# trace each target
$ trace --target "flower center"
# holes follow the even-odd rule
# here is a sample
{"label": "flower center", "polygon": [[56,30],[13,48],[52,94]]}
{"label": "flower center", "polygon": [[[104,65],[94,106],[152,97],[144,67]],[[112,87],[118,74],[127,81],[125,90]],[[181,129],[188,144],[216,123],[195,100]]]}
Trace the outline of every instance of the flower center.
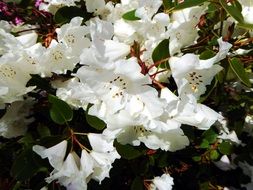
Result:
{"label": "flower center", "polygon": [[199,87],[199,85],[203,83],[203,77],[202,75],[197,73],[198,72],[193,71],[193,72],[188,73],[188,77],[187,78],[189,82],[189,86],[190,85],[193,92],[197,92]]}
{"label": "flower center", "polygon": [[16,71],[9,66],[2,66],[0,69],[0,74],[6,78],[10,78],[14,79],[15,75],[17,74]]}
{"label": "flower center", "polygon": [[124,92],[127,90],[128,86],[127,81],[124,77],[120,76],[116,76],[116,77],[109,81],[108,86],[107,84],[107,88],[109,88],[110,93],[112,96],[112,98],[116,98],[121,96],[124,97]]}

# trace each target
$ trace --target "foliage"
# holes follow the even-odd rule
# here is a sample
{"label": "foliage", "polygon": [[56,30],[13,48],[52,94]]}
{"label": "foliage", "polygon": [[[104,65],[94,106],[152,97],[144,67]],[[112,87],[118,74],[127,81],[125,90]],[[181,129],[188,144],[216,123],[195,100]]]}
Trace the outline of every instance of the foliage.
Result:
{"label": "foliage", "polygon": [[[253,65],[252,24],[245,21],[242,1],[211,0],[189,0],[181,1],[163,0],[151,16],[147,18],[141,14],[139,7],[130,6],[126,8],[119,18],[109,17],[108,21],[115,19],[119,21],[109,25],[96,27],[97,33],[86,33],[88,26],[107,16],[109,9],[98,7],[92,11],[88,1],[78,1],[68,6],[51,6],[57,11],[41,10],[32,1],[16,0],[0,2],[0,19],[16,25],[19,18],[24,25],[30,24],[32,28],[13,27],[11,32],[0,28],[0,58],[2,62],[0,68],[0,113],[1,117],[0,122],[0,189],[40,189],[44,187],[51,189],[65,189],[64,185],[55,181],[48,183],[45,180],[55,168],[48,160],[35,153],[33,146],[39,145],[49,149],[64,140],[68,141],[64,160],[68,160],[66,156],[75,151],[80,158],[83,150],[91,153],[100,148],[104,156],[114,151],[120,155],[120,159],[108,156],[108,160],[113,159],[109,177],[99,183],[92,173],[87,181],[87,189],[125,189],[137,190],[150,189],[155,177],[166,173],[173,177],[173,189],[221,189],[225,187],[244,188],[245,184],[253,183],[252,176],[248,176],[242,163],[246,163],[252,167],[253,141],[253,110],[252,69]],[[153,129],[148,127],[144,129],[135,121],[131,120],[132,113],[137,114],[142,111],[134,110],[139,106],[145,114],[150,111],[140,99],[144,97],[143,86],[152,87],[161,98],[163,88],[168,88],[176,97],[169,106],[177,105],[181,115],[180,105],[186,96],[182,95],[178,86],[183,77],[174,75],[171,58],[179,59],[188,54],[199,55],[198,60],[209,61],[222,51],[217,41],[220,37],[226,42],[230,43],[231,47],[223,58],[212,64],[222,67],[206,85],[204,93],[195,101],[197,105],[204,105],[223,115],[204,130],[196,124],[180,123],[182,131],[181,136],[185,135],[190,142],[182,148],[175,150],[149,147],[148,140],[125,142],[123,140],[134,138],[136,134],[147,137]],[[54,54],[53,59],[43,64],[52,64],[50,72],[41,66],[37,72],[27,67],[18,66],[16,71],[27,77],[17,77],[13,83],[6,79],[2,71],[8,48],[7,44],[15,43],[10,40],[2,40],[3,34],[12,34],[16,37],[30,31],[35,31],[38,36],[37,42],[43,45],[40,49],[35,49],[35,56],[40,50],[47,52],[55,41],[60,46],[65,43],[65,36],[61,38],[67,27],[59,33],[58,29],[68,23],[74,34],[80,34],[76,26],[81,27],[80,44],[64,49],[65,53]],[[103,95],[103,86],[114,84],[120,86],[124,81],[131,82],[133,78],[133,90],[127,97],[138,95],[136,99],[122,101],[134,103],[134,109],[129,109],[117,118],[112,115],[121,113],[121,108],[115,111],[109,107],[115,104],[108,98],[118,98],[123,91],[113,91],[112,87]],[[206,5],[193,28],[189,28],[188,36],[179,29],[180,36],[174,36],[177,32],[174,25],[163,26],[165,22],[173,22],[172,16],[178,12]],[[119,57],[131,62],[133,57],[140,67],[142,78],[125,66],[123,71],[114,64]],[[16,115],[5,118],[14,102],[32,100],[28,112],[24,106]],[[90,134],[104,134],[106,129],[109,134],[104,142],[113,139],[113,149],[109,148],[99,141],[97,147],[92,142]],[[87,42],[93,45],[88,47],[97,49],[85,53],[83,46],[77,60],[70,56],[80,50],[79,45]],[[23,122],[27,124],[23,133],[9,137],[4,132],[21,129]],[[123,73],[131,72],[134,77],[128,79],[112,78],[115,70],[117,76]],[[18,82],[28,79],[25,84],[16,91],[5,96],[5,86],[10,91],[18,86]],[[135,30],[128,37],[128,31],[122,31],[116,25],[124,21],[124,26],[128,26],[127,30]],[[154,20],[157,13],[163,13],[170,18],[165,21]],[[230,162],[227,170],[222,168],[219,164],[226,156]],[[151,109],[156,106],[152,94],[143,101],[149,101]],[[128,130],[130,124],[136,133],[129,133],[129,137],[119,136]],[[196,30],[196,38],[190,43],[186,42],[191,34],[192,30]],[[87,83],[94,85],[93,94],[88,97],[91,89],[81,86]],[[68,57],[59,63],[52,60],[58,56]],[[200,69],[207,75],[212,72],[213,67]],[[159,109],[154,111],[142,118],[147,121]],[[72,80],[75,76],[82,85],[76,87]],[[118,8],[119,1],[110,1],[110,6]],[[165,112],[158,117],[161,121],[171,112]],[[117,45],[103,47],[104,44],[114,41]],[[15,129],[6,129],[14,120]],[[96,62],[95,69],[91,71],[90,62]],[[90,75],[101,71],[96,77],[86,79]],[[26,114],[21,121],[13,119],[22,115]],[[158,31],[153,37],[153,33],[152,23]],[[96,78],[104,74],[106,82]],[[77,17],[82,19],[80,23],[71,19]],[[15,101],[9,101],[8,96],[15,96]],[[58,64],[65,64],[66,68],[58,68]],[[146,43],[137,41],[148,37]],[[84,91],[84,96],[73,96]],[[140,83],[140,89],[135,88],[136,83]],[[165,140],[176,138],[168,135]],[[173,122],[181,122],[178,116]],[[180,72],[187,67],[182,64]],[[109,27],[115,28],[112,35]],[[162,36],[159,31],[163,31],[167,34]],[[194,107],[189,113],[197,112]],[[85,74],[81,73],[82,68],[86,69]],[[154,10],[150,8],[146,16]],[[173,52],[176,45],[181,46]],[[92,57],[94,52],[100,55]],[[10,59],[19,63],[19,59]],[[166,104],[166,100],[162,99],[162,104]],[[127,48],[127,55],[122,51]],[[162,123],[157,124],[162,130]],[[47,60],[44,56],[38,58]],[[102,71],[106,66],[106,73]],[[166,32],[172,30],[172,34]],[[188,64],[189,60],[183,60]],[[98,99],[99,94],[102,98]]]}

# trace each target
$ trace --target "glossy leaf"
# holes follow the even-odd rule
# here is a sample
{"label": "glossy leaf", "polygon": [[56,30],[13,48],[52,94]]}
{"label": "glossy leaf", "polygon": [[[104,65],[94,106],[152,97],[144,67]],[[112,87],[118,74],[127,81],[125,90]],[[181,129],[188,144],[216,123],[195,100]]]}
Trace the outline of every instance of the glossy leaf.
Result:
{"label": "glossy leaf", "polygon": [[36,153],[31,150],[33,149],[26,149],[17,157],[11,169],[11,175],[16,179],[22,181],[29,179],[37,173],[42,171],[44,172],[48,171],[46,170],[48,169],[40,165],[38,161],[41,159]]}
{"label": "glossy leaf", "polygon": [[233,145],[229,142],[224,141],[224,143],[223,141],[220,145],[219,143],[218,149],[222,154],[229,155],[233,152]]}
{"label": "glossy leaf", "polygon": [[121,156],[121,157],[126,159],[129,160],[134,159],[142,155],[143,155],[142,151],[138,150],[138,149],[131,145],[125,144],[127,145],[123,145],[119,143],[116,140],[114,143],[114,147],[115,146],[117,151]]}
{"label": "glossy leaf", "polygon": [[230,15],[236,20],[240,23],[243,23],[244,21],[244,19],[241,13],[241,7],[240,3],[236,0],[230,1],[229,5],[227,2],[227,0],[219,0],[220,3],[227,13]]}
{"label": "glossy leaf", "polygon": [[49,109],[51,119],[56,123],[61,125],[62,124],[67,123],[67,122],[72,120],[73,116],[73,111],[67,103],[62,100],[58,99],[57,97],[53,95],[49,95],[48,98],[48,99],[51,104],[51,106],[50,111]]}
{"label": "glossy leaf", "polygon": [[203,4],[203,3],[209,1],[207,0],[186,0],[183,2],[178,4],[178,6],[177,4],[173,10],[179,10],[191,7],[197,6]]}
{"label": "glossy leaf", "polygon": [[124,14],[123,15],[122,17],[123,19],[131,21],[140,20],[140,18],[135,16],[136,9],[133,10],[128,12]]}
{"label": "glossy leaf", "polygon": [[87,108],[85,116],[86,118],[87,123],[92,127],[98,130],[102,130],[104,129],[106,125],[105,122],[98,118],[98,117],[91,115],[88,114],[89,110],[92,105],[93,104],[89,104]]}
{"label": "glossy leaf", "polygon": [[213,51],[209,50],[206,50],[200,54],[199,58],[203,60],[206,60],[211,58],[216,55],[215,54]]}
{"label": "glossy leaf", "polygon": [[63,24],[68,22],[73,18],[79,16],[84,18],[84,21],[87,21],[92,15],[84,10],[80,8],[72,6],[68,7],[69,6],[66,6],[59,9],[58,9],[54,16],[54,21],[59,24]]}
{"label": "glossy leaf", "polygon": [[211,144],[215,142],[217,138],[218,134],[211,128],[209,129],[202,134],[203,138]]}
{"label": "glossy leaf", "polygon": [[[169,39],[164,39],[166,40],[161,41],[153,51],[152,56],[153,62],[155,63],[162,60],[170,57],[169,48]],[[169,68],[169,66],[168,61],[166,61],[161,64],[160,65],[161,68]]]}
{"label": "glossy leaf", "polygon": [[163,5],[165,10],[168,10],[172,8],[173,6],[173,4],[171,0],[163,0]]}
{"label": "glossy leaf", "polygon": [[248,75],[245,71],[243,66],[240,60],[236,58],[233,58],[229,60],[229,63],[231,68],[236,75],[240,80],[242,82],[246,85],[246,86],[251,87],[251,85]]}

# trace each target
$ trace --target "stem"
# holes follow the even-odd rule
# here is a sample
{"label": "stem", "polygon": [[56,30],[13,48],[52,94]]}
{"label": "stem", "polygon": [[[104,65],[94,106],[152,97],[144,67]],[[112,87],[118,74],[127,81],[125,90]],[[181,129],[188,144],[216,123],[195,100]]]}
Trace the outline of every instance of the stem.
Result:
{"label": "stem", "polygon": [[157,74],[167,71],[167,69],[162,69],[164,70],[158,71],[155,73],[149,76],[152,78],[155,78]]}
{"label": "stem", "polygon": [[156,66],[158,66],[162,63],[169,60],[170,57],[166,58],[156,62],[152,65],[148,67],[148,71],[152,68]]}
{"label": "stem", "polygon": [[73,134],[77,135],[81,135],[86,136],[90,133],[85,133],[73,132]]}

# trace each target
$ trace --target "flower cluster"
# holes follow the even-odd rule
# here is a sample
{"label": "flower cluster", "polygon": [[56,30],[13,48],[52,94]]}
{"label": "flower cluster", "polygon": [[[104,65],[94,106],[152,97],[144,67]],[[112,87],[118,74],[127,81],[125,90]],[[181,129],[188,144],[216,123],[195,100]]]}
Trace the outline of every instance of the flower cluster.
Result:
{"label": "flower cluster", "polygon": [[[247,55],[252,49],[252,31],[239,28],[243,20],[244,28],[252,27],[253,19],[250,13],[253,5],[248,1],[238,1],[242,9],[240,16],[233,15],[219,22],[213,24],[214,34],[205,33],[205,28],[210,21],[207,15],[224,7],[236,7],[233,2],[220,1],[219,8],[215,9],[215,3],[204,1],[192,6],[184,7],[187,2],[152,0],[122,0],[118,2],[99,0],[43,0],[35,2],[34,12],[43,17],[54,15],[55,23],[51,24],[47,35],[42,34],[42,23],[32,25],[16,22],[17,26],[4,20],[0,20],[0,107],[6,111],[0,121],[0,135],[6,138],[26,136],[26,131],[32,131],[37,119],[36,108],[44,104],[49,110],[51,118],[61,129],[54,133],[62,137],[55,143],[46,144],[39,140],[32,141],[32,150],[43,159],[47,158],[53,169],[45,179],[48,184],[54,181],[70,190],[83,190],[88,188],[88,183],[93,179],[101,184],[106,177],[110,177],[109,173],[115,160],[121,158],[121,152],[114,147],[129,145],[136,147],[144,146],[148,150],[169,152],[173,153],[191,146],[191,140],[183,126],[201,132],[209,130],[215,125],[219,135],[211,149],[226,140],[236,144],[241,143],[234,131],[227,128],[225,113],[204,101],[223,78],[227,77],[228,67],[225,63],[230,64],[233,71],[238,75],[235,56]],[[89,117],[95,120],[95,127],[102,123],[103,129],[79,130],[72,116],[67,117],[69,108],[71,113],[83,111],[90,126]],[[173,179],[169,174],[174,172],[169,170],[159,177],[155,177],[146,187],[150,189],[172,189]],[[64,17],[64,10],[80,9],[84,13],[68,17],[59,22],[59,18]],[[239,80],[247,86],[240,87],[252,92],[250,80],[240,75]],[[249,42],[239,37],[236,33],[249,35]],[[36,78],[50,86],[50,90],[46,89],[44,84],[36,83]],[[204,43],[209,43],[209,49],[201,49]],[[240,163],[244,169],[248,163]],[[1,9],[8,4],[0,3]],[[215,165],[222,168],[220,161]],[[63,106],[56,109],[59,104]]]}

